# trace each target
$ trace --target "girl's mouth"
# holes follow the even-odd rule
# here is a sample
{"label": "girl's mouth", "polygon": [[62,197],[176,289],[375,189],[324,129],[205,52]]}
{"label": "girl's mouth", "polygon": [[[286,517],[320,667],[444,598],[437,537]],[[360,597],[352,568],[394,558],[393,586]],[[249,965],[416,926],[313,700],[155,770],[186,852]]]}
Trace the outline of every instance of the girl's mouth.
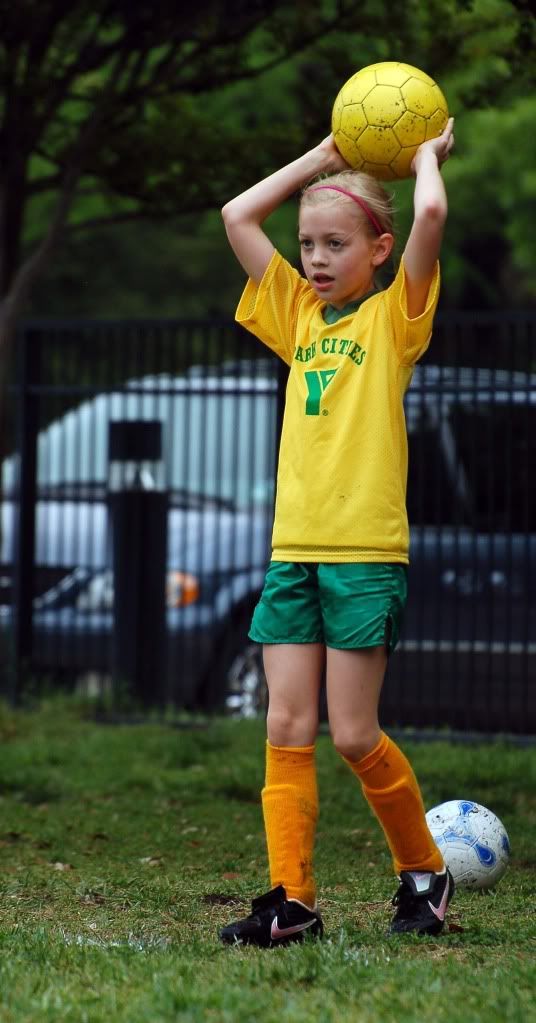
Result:
{"label": "girl's mouth", "polygon": [[313,275],[313,280],[314,284],[317,289],[322,290],[327,288],[333,283],[333,279],[326,274],[318,273]]}

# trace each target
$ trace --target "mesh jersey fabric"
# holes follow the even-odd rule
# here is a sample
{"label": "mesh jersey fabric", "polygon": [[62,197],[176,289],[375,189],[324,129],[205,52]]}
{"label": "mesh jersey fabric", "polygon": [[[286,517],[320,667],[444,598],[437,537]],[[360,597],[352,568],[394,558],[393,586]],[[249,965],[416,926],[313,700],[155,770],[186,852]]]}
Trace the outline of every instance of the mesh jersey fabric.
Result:
{"label": "mesh jersey fabric", "polygon": [[260,283],[248,280],[237,309],[235,319],[290,365],[278,465],[272,560],[311,562],[408,562],[409,533],[405,500],[407,476],[407,440],[403,401],[416,362],[428,347],[439,291],[439,264],[435,269],[423,314],[410,320],[406,311],[405,271],[402,260],[392,285],[365,300],[357,309],[328,326],[321,317],[324,306],[308,283],[276,250]]}

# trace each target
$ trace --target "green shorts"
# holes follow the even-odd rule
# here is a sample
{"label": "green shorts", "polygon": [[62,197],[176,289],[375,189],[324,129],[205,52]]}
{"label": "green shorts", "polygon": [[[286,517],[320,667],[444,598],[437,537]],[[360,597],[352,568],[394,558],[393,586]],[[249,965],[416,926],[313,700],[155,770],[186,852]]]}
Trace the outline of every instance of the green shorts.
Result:
{"label": "green shorts", "polygon": [[264,644],[285,643],[322,643],[335,649],[359,649],[382,645],[391,653],[396,647],[407,596],[407,567],[402,564],[364,563],[315,563],[271,562],[267,572],[264,588],[254,613],[249,635],[253,641]]}

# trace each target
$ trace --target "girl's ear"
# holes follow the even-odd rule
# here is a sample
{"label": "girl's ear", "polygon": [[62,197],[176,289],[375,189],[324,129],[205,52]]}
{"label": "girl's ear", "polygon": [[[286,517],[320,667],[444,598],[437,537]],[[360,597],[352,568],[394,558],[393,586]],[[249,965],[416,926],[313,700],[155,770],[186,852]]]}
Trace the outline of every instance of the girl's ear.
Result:
{"label": "girl's ear", "polygon": [[391,234],[386,232],[377,238],[374,242],[372,258],[373,265],[379,267],[387,260],[394,246],[394,236]]}

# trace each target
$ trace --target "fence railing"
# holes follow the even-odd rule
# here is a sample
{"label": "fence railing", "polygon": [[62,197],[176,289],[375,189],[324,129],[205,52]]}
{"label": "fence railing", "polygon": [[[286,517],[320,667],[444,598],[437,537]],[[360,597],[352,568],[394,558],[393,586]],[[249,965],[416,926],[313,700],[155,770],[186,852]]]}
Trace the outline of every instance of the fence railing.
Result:
{"label": "fence railing", "polygon": [[[2,518],[0,618],[4,648],[4,694],[16,696],[28,679],[80,686],[122,700],[133,679],[122,678],[116,655],[118,607],[115,599],[113,494],[123,493],[122,537],[127,532],[124,564],[133,572],[129,586],[144,593],[132,633],[134,661],[146,660],[150,630],[142,618],[165,584],[165,654],[143,699],[156,704],[193,708],[232,707],[246,713],[258,706],[262,679],[258,651],[247,641],[247,627],[269,557],[278,433],[284,397],[285,368],[236,324],[164,321],[92,322],[28,322],[21,331],[10,388],[2,458]],[[390,664],[383,699],[383,721],[390,724],[533,733],[536,725],[536,313],[487,314],[443,313],[438,319],[430,349],[416,369],[405,403],[410,453],[408,504],[411,527],[410,595],[402,641]],[[109,456],[110,422],[160,424],[161,454],[143,447],[118,461]],[[158,544],[148,525],[149,493],[165,494],[165,579],[156,572],[136,576],[133,565],[152,564]]]}

